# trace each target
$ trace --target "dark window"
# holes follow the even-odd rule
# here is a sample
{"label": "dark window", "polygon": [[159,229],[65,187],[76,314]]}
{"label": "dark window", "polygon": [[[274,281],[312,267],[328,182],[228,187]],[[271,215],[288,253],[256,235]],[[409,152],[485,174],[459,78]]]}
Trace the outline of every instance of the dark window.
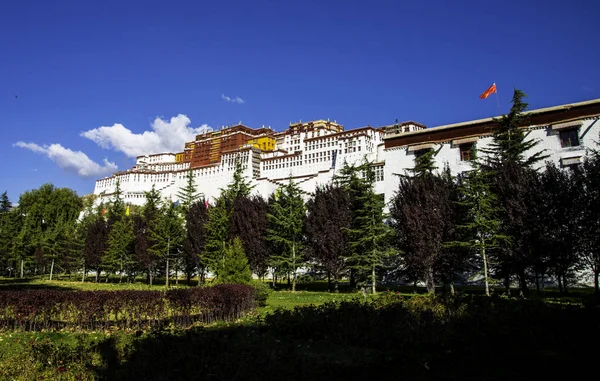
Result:
{"label": "dark window", "polygon": [[474,144],[472,143],[467,143],[459,145],[461,161],[469,161],[473,160],[473,152]]}
{"label": "dark window", "polygon": [[578,134],[578,128],[572,128],[570,129],[560,130],[559,134],[561,143],[561,147],[565,148],[568,147],[572,147],[579,146],[580,144]]}

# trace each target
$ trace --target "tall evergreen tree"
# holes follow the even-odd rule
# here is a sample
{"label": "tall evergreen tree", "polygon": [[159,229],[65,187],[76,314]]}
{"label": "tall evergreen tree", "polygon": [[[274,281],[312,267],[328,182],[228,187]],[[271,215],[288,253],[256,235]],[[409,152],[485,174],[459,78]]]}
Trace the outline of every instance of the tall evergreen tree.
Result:
{"label": "tall evergreen tree", "polygon": [[383,197],[375,193],[372,187],[358,198],[363,207],[356,211],[354,228],[348,230],[349,236],[349,244],[352,249],[352,253],[348,260],[348,266],[355,270],[363,289],[365,281],[370,280],[373,295],[376,293],[376,285],[377,281],[376,272],[383,265],[384,257],[390,254],[390,239],[391,231],[388,226],[384,223],[384,213],[383,215],[384,202]]}
{"label": "tall evergreen tree", "polygon": [[184,222],[173,203],[169,202],[164,204],[161,210],[159,219],[154,227],[150,227],[150,238],[153,243],[149,250],[153,255],[164,258],[165,269],[166,287],[170,287],[170,274],[171,264],[178,261],[181,256],[184,237]]}
{"label": "tall evergreen tree", "polygon": [[272,267],[280,269],[290,274],[292,279],[292,291],[295,292],[297,279],[297,270],[304,264],[303,247],[303,224],[306,212],[306,208],[299,188],[290,177],[288,184],[280,187],[276,193],[276,197],[268,215],[269,227],[267,231],[267,239],[275,245],[277,252],[271,257],[270,264]]}
{"label": "tall evergreen tree", "polygon": [[113,196],[113,200],[110,202],[108,210],[108,216],[109,226],[120,220],[125,216],[126,212],[126,208],[124,203],[121,189],[120,185],[120,181],[117,179],[115,187],[115,191]]}
{"label": "tall evergreen tree", "polygon": [[247,284],[251,282],[252,278],[250,267],[247,260],[241,240],[237,237],[230,243],[226,244],[223,260],[219,265],[219,268],[217,272],[217,283],[236,284]]}
{"label": "tall evergreen tree", "polygon": [[437,168],[435,164],[435,157],[437,153],[432,148],[423,150],[425,152],[419,152],[419,151],[415,153],[415,166],[411,171],[414,176],[421,176],[433,173]]}
{"label": "tall evergreen tree", "polygon": [[458,240],[450,243],[451,245],[466,248],[475,252],[482,259],[486,296],[490,295],[489,279],[490,267],[490,256],[494,250],[506,243],[509,238],[501,233],[501,223],[500,216],[501,210],[498,206],[497,197],[491,190],[489,177],[492,173],[488,171],[481,171],[476,166],[475,170],[463,175],[460,184],[461,197],[458,202],[459,206],[464,212],[464,218],[458,222]]}
{"label": "tall evergreen tree", "polygon": [[11,213],[12,205],[5,191],[0,197],[0,264],[3,268],[7,268],[10,261],[11,254],[11,250],[13,243],[13,238],[15,234],[15,226],[12,213]]}
{"label": "tall evergreen tree", "polygon": [[107,247],[105,254],[102,259],[102,263],[106,271],[119,272],[121,283],[124,272],[129,272],[134,263],[133,252],[134,234],[130,217],[123,216],[115,222],[110,229],[108,236]]}
{"label": "tall evergreen tree", "polygon": [[496,126],[493,130],[492,141],[488,149],[479,149],[486,155],[481,157],[483,164],[487,167],[496,167],[501,164],[509,162],[516,163],[523,167],[530,167],[536,163],[549,157],[540,151],[530,154],[525,154],[529,151],[533,150],[540,141],[534,140],[525,140],[526,138],[524,127],[528,124],[528,116],[523,113],[527,110],[528,104],[524,102],[526,94],[520,90],[514,89],[512,101],[512,106],[509,113],[496,120]]}
{"label": "tall evergreen tree", "polygon": [[[338,284],[346,268],[346,259],[350,251],[348,233],[352,223],[352,214],[350,208],[350,198],[347,192],[341,186],[331,185],[316,188],[314,197],[307,203],[307,218],[305,224],[305,228],[310,255],[309,259],[313,261],[326,270],[328,274],[330,291],[338,291]],[[330,281],[333,277],[333,285]]]}
{"label": "tall evergreen tree", "polygon": [[220,264],[224,258],[226,245],[229,243],[229,221],[230,215],[228,211],[225,199],[221,197],[216,200],[214,206],[209,207],[208,214],[208,220],[206,226],[206,240],[204,253],[200,257],[201,266],[206,268],[217,275]]}
{"label": "tall evergreen tree", "polygon": [[176,195],[179,199],[181,203],[180,206],[183,212],[184,217],[188,213],[192,204],[198,200],[201,196],[197,191],[197,187],[195,183],[193,169],[188,169],[186,176],[186,182],[185,186],[181,187]]}

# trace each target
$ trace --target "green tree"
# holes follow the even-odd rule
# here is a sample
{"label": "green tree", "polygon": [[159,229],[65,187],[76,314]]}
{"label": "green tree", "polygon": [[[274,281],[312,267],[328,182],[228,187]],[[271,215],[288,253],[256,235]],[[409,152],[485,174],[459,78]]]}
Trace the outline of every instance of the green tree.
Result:
{"label": "green tree", "polygon": [[130,269],[134,263],[133,256],[133,246],[134,236],[132,224],[130,218],[123,216],[113,224],[108,235],[108,245],[104,256],[102,259],[103,267],[107,269],[108,271],[119,272],[120,276],[119,282],[121,282],[124,272]]}
{"label": "green tree", "polygon": [[19,211],[22,218],[21,230],[18,234],[18,249],[21,265],[27,260],[32,258],[35,252],[39,266],[45,267],[49,260],[55,259],[61,252],[53,251],[52,246],[58,237],[60,224],[70,224],[74,225],[82,209],[82,201],[73,190],[66,188],[56,188],[51,184],[44,184],[39,188],[22,194],[19,203]]}
{"label": "green tree", "polygon": [[384,213],[383,215],[384,202],[383,197],[375,193],[372,188],[360,196],[360,200],[363,206],[356,214],[355,224],[358,228],[349,229],[350,242],[349,243],[352,249],[352,254],[348,259],[349,267],[355,270],[359,278],[360,283],[364,290],[364,284],[368,279],[371,283],[372,293],[376,294],[376,285],[377,281],[376,272],[383,264],[385,257],[391,254],[390,245],[391,230],[384,222]]}
{"label": "green tree", "polygon": [[276,193],[275,200],[271,205],[268,215],[269,228],[267,230],[267,239],[275,245],[277,252],[270,258],[270,265],[291,274],[292,280],[292,291],[295,292],[297,279],[297,270],[304,264],[304,260],[302,251],[304,242],[303,227],[306,212],[306,208],[299,188],[290,177],[288,184],[280,187]]}
{"label": "green tree", "polygon": [[182,210],[184,216],[186,216],[189,211],[192,204],[198,200],[202,196],[197,191],[197,187],[195,183],[193,169],[188,169],[186,176],[186,182],[185,186],[181,187],[176,195],[180,201],[180,206]]}
{"label": "green tree", "polygon": [[11,258],[12,249],[14,238],[13,240],[16,230],[16,226],[14,222],[13,213],[11,213],[12,205],[5,191],[0,197],[0,263],[4,266],[1,268],[7,268]]}
{"label": "green tree", "polygon": [[528,155],[527,152],[533,150],[539,142],[538,140],[525,140],[526,138],[524,127],[528,125],[528,118],[525,112],[528,106],[523,99],[527,96],[524,92],[518,89],[514,89],[512,101],[512,106],[509,113],[496,120],[496,126],[493,130],[492,141],[487,149],[479,150],[484,153],[482,164],[487,167],[496,167],[501,164],[509,162],[516,163],[523,167],[530,167],[536,163],[548,157],[541,151]]}
{"label": "green tree", "polygon": [[223,259],[219,266],[216,279],[217,283],[236,284],[248,284],[252,281],[252,276],[249,264],[248,263],[241,240],[237,236],[232,243],[228,243],[225,247]]}
{"label": "green tree", "polygon": [[115,190],[112,201],[110,202],[108,210],[108,217],[109,225],[111,225],[115,222],[121,220],[125,216],[126,212],[125,204],[124,203],[122,193],[120,186],[120,182],[118,179],[116,182]]}
{"label": "green tree", "polygon": [[170,265],[172,261],[177,262],[180,258],[184,237],[184,222],[173,202],[163,204],[160,215],[155,227],[150,226],[150,237],[152,245],[149,249],[150,253],[156,256],[164,259],[165,267],[166,286],[170,287]]}
{"label": "green tree", "polygon": [[490,260],[489,261],[491,251],[500,247],[506,243],[509,238],[501,233],[501,210],[498,206],[497,196],[491,190],[490,182],[491,171],[482,171],[476,167],[474,171],[464,174],[460,182],[460,191],[461,197],[457,203],[464,211],[464,217],[457,226],[459,240],[450,242],[449,245],[466,248],[472,250],[481,257],[483,264],[483,272],[486,295],[490,296],[489,278]]}
{"label": "green tree", "polygon": [[438,168],[435,164],[435,157],[437,152],[430,148],[415,152],[415,166],[411,171],[414,176],[422,176],[427,174],[431,174]]}
{"label": "green tree", "polygon": [[206,240],[204,253],[200,257],[200,268],[206,268],[213,273],[217,274],[220,264],[223,260],[226,246],[229,240],[229,227],[230,215],[226,206],[225,198],[221,197],[216,200],[215,204],[208,209],[208,220],[206,226]]}

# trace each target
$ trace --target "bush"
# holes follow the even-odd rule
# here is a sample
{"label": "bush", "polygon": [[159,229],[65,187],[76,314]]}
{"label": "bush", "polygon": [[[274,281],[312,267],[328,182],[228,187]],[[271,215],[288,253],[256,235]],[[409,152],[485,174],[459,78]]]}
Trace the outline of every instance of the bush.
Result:
{"label": "bush", "polygon": [[255,290],[255,300],[258,306],[263,307],[267,305],[267,300],[270,295],[272,291],[271,287],[266,283],[256,280],[251,283],[251,285]]}
{"label": "bush", "polygon": [[72,330],[98,330],[111,328],[140,330],[149,329],[159,329],[169,325],[177,327],[186,327],[196,322],[209,323],[222,320],[229,321],[240,318],[244,314],[255,307],[255,289],[247,285],[218,285],[213,287],[203,288],[175,289],[164,292],[156,291],[80,291],[76,292],[49,290],[11,291],[0,292],[0,330],[20,330],[31,331],[67,329]]}

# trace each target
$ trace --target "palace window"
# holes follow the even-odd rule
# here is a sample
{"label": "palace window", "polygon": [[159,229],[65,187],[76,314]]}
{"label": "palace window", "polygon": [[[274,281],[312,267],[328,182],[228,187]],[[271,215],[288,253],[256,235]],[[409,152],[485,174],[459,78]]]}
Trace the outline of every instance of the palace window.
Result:
{"label": "palace window", "polygon": [[383,166],[378,166],[374,167],[375,182],[383,181],[384,179]]}
{"label": "palace window", "polygon": [[469,161],[473,160],[474,156],[473,153],[474,143],[464,143],[459,146],[460,151],[460,155],[461,161]]}
{"label": "palace window", "polygon": [[568,129],[564,129],[559,131],[559,135],[562,148],[575,147],[580,145],[578,134],[578,128],[570,128]]}

